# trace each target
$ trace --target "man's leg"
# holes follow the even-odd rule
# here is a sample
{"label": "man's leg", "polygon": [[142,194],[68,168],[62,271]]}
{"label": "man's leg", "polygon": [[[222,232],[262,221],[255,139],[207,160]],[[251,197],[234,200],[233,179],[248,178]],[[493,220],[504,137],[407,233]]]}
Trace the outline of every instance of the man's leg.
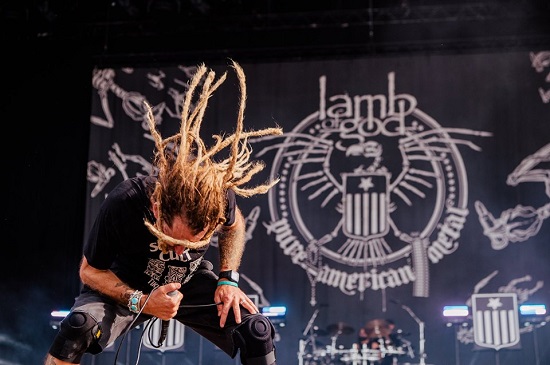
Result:
{"label": "man's leg", "polygon": [[59,331],[54,340],[49,350],[50,364],[79,364],[82,356],[92,346],[97,348],[97,351],[101,351],[98,342],[102,335],[100,324],[94,317],[81,308],[71,310],[68,316],[64,318],[60,325]]}
{"label": "man's leg", "polygon": [[135,316],[125,307],[117,304],[96,292],[87,292],[78,297],[69,314],[61,321],[58,332],[49,350],[45,365],[72,364],[79,364],[84,353],[98,354],[123,333],[129,330],[130,325],[136,326],[147,320],[149,316],[142,315],[134,322]]}
{"label": "man's leg", "polygon": [[232,335],[235,343],[239,349],[241,361],[243,365],[275,365],[276,363],[274,342],[275,330],[271,322],[264,316],[260,314],[253,314],[244,318],[242,322],[233,330]]}

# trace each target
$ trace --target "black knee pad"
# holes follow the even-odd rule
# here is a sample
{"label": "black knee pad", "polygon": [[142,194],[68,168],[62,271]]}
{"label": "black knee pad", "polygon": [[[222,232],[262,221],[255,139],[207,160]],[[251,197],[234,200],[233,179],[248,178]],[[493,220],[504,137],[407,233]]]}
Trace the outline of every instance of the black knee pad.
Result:
{"label": "black knee pad", "polygon": [[80,363],[81,356],[87,351],[93,353],[97,353],[101,351],[97,344],[101,334],[101,330],[99,325],[95,319],[85,312],[71,312],[60,324],[60,329],[50,349],[49,353],[56,358],[73,363]]}
{"label": "black knee pad", "polygon": [[254,314],[245,318],[241,324],[234,330],[233,337],[235,344],[239,347],[241,360],[243,364],[263,364],[268,365],[275,364],[273,339],[275,335],[275,330],[271,322],[264,316],[260,314]]}

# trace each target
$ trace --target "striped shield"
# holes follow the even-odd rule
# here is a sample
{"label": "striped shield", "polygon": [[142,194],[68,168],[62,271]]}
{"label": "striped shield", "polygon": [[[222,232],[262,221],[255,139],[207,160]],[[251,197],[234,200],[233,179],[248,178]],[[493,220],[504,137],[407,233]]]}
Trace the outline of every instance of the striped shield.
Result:
{"label": "striped shield", "polygon": [[497,350],[504,348],[512,347],[518,344],[520,340],[518,307],[517,300],[517,295],[514,293],[495,293],[491,294],[472,294],[472,301],[473,325],[475,345],[485,348],[491,348]]}
{"label": "striped shield", "polygon": [[345,235],[351,238],[365,240],[383,236],[387,234],[389,230],[388,220],[389,216],[388,174],[383,172],[377,172],[375,173],[346,173],[342,174],[343,184],[345,190],[343,196],[343,231]]}
{"label": "striped shield", "polygon": [[[170,320],[166,338],[162,346],[158,348],[156,347],[158,343],[160,336],[162,321],[158,320],[153,321],[150,323],[151,327],[147,332],[151,331],[152,336],[145,335],[143,338],[143,345],[147,348],[157,350],[162,352],[165,351],[178,349],[184,345],[184,332],[185,326],[176,320],[172,319]],[[149,324],[146,321],[144,325]]]}

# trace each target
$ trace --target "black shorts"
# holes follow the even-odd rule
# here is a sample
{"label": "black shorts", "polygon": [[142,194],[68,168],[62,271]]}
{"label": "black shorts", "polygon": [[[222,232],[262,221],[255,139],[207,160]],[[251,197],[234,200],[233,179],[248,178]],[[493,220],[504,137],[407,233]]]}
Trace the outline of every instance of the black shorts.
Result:
{"label": "black shorts", "polygon": [[[67,361],[78,363],[84,352],[96,354],[101,352],[127,331],[143,323],[153,317],[143,314],[136,319],[136,315],[128,310],[127,305],[122,305],[107,297],[95,291],[90,291],[79,294],[70,312],[85,312],[100,324],[101,335],[99,339],[79,338],[73,341],[64,336],[62,325],[57,336],[64,338],[62,348],[58,346],[52,346],[49,353],[55,357]],[[224,329],[219,326],[219,318],[217,312],[217,308],[214,304],[214,293],[217,287],[217,277],[210,269],[200,268],[194,273],[191,279],[180,288],[183,296],[178,313],[174,318],[186,326],[192,329],[210,341],[233,358],[238,352],[232,338],[232,332],[238,326],[235,322],[234,315],[230,310]],[[86,343],[92,343],[80,354],[74,354],[74,349],[82,347]],[[243,320],[251,314],[241,306],[241,316]],[[73,349],[70,359],[64,355],[68,349]]]}

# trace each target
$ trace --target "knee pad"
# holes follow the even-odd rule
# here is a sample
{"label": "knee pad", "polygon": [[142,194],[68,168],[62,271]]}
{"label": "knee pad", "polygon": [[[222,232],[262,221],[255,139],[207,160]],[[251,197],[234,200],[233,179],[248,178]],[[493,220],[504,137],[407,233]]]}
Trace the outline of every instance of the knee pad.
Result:
{"label": "knee pad", "polygon": [[93,317],[86,313],[76,311],[69,314],[60,324],[60,329],[50,349],[49,353],[58,359],[74,363],[80,363],[81,356],[87,351],[94,353],[98,353],[102,350],[98,347],[97,342],[101,336],[101,330],[99,324]]}
{"label": "knee pad", "polygon": [[271,322],[265,316],[258,314],[253,314],[243,319],[242,323],[233,331],[233,339],[235,343],[240,350],[240,355],[242,364],[249,365],[270,365],[275,364],[275,360],[273,340],[275,334],[275,330]]}

